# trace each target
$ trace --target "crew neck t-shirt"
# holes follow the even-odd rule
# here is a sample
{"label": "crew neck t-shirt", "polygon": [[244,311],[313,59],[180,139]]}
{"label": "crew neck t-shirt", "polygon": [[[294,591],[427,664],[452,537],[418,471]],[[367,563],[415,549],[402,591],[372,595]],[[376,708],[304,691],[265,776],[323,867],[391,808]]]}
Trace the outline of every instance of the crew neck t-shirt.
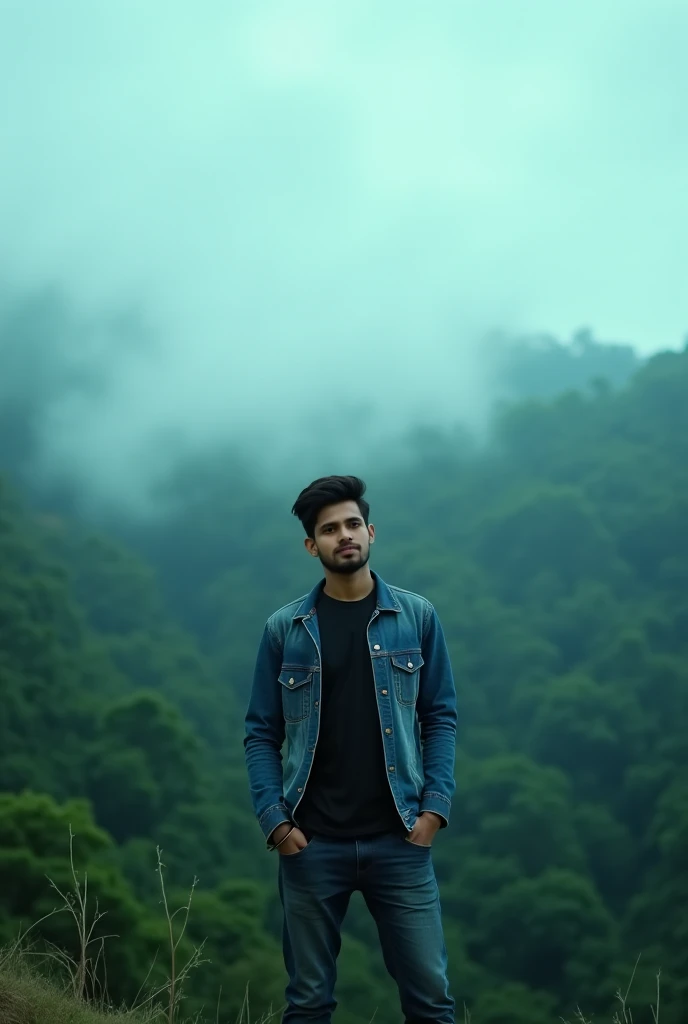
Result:
{"label": "crew neck t-shirt", "polygon": [[320,730],[311,772],[303,798],[296,812],[299,825],[307,834],[339,838],[361,837],[399,829],[402,824],[393,799],[388,779],[367,634],[367,628],[376,606],[376,589],[365,598],[354,602],[337,601],[321,591],[316,606],[321,645],[321,674]]}

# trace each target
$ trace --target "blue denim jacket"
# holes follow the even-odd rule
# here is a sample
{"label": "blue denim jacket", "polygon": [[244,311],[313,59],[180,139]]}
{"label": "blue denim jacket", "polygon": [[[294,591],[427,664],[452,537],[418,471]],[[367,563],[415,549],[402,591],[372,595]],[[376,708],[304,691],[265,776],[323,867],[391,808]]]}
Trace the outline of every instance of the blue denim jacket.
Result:
{"label": "blue denim jacket", "polygon": [[[375,574],[378,602],[367,629],[389,783],[400,818],[410,832],[420,811],[435,811],[447,824],[454,787],[454,772],[457,707],[455,687],[450,662],[440,622],[432,605],[425,598],[386,584]],[[308,595],[278,610],[268,619],[260,645],[246,720],[245,751],[252,801],[260,825],[267,838],[282,821],[298,822],[298,807],[307,785],[319,736],[322,662],[316,605],[322,582]],[[281,754],[286,739],[285,762]]]}

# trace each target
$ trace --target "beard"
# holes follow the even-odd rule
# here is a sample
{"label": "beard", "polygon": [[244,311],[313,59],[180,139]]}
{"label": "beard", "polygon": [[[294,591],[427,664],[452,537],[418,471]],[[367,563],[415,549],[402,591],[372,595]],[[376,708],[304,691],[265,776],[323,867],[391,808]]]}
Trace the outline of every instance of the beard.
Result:
{"label": "beard", "polygon": [[327,570],[333,573],[344,575],[351,575],[357,572],[367,564],[370,558],[370,546],[368,545],[367,549],[358,552],[358,557],[353,556],[347,560],[331,559],[325,557],[319,552],[318,556],[321,563]]}

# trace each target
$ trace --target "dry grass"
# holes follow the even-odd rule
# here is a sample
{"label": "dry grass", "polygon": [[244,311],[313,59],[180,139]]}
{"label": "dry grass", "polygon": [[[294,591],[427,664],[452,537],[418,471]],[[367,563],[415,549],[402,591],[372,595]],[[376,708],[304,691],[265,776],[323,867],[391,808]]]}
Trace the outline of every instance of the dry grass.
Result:
{"label": "dry grass", "polygon": [[[169,976],[163,984],[146,989],[155,962],[154,960],[131,1008],[113,1008],[107,989],[105,942],[116,935],[94,936],[95,928],[105,915],[99,908],[97,899],[92,909],[89,904],[88,875],[79,876],[74,860],[74,834],[69,826],[69,855],[73,889],[62,891],[50,877],[47,882],[60,898],[60,905],[19,934],[10,946],[0,951],[0,1024],[95,1024],[115,1017],[138,1022],[163,1022],[167,1024],[182,1024],[179,1015],[185,981],[193,970],[202,963],[202,946],[196,948],[185,963],[178,963],[177,952],[186,930],[197,878],[193,882],[187,903],[172,912],[167,899],[161,849],[157,848],[157,866],[168,933]],[[73,918],[78,939],[75,957],[47,941],[39,951],[31,935],[41,923],[58,913],[69,913]],[[53,977],[47,977],[39,968],[50,968]],[[181,927],[177,927],[174,920],[181,914]]]}
{"label": "dry grass", "polygon": [[[168,934],[169,973],[165,983],[146,991],[154,960],[131,1008],[115,1008],[108,997],[104,942],[115,935],[94,936],[95,927],[105,915],[96,904],[92,912],[89,907],[87,873],[81,882],[74,863],[73,832],[69,828],[69,851],[73,888],[63,893],[50,878],[49,883],[61,899],[61,904],[18,936],[13,944],[0,952],[0,1024],[110,1024],[115,1021],[137,1024],[200,1024],[200,1016],[182,1021],[179,1016],[185,982],[191,972],[202,963],[203,944],[195,949],[187,961],[179,965],[177,951],[186,931],[197,879],[193,880],[187,903],[174,911],[170,910],[166,892],[161,848],[157,848],[157,867]],[[31,932],[50,916],[65,912],[72,914],[78,937],[78,952],[75,958],[49,942],[44,951],[38,951],[27,941]],[[610,1024],[635,1024],[629,1002],[630,994],[640,959],[639,955],[626,991],[618,990],[616,994],[619,1005]],[[655,1003],[650,1008],[653,1024],[660,1024],[660,975],[658,971]],[[248,987],[236,1024],[251,1024]],[[572,1022],[561,1018],[562,1024],[593,1024],[578,1008]],[[282,1010],[265,1015],[253,1024],[270,1024]],[[39,971],[36,960],[52,967],[53,976],[49,977]],[[471,1015],[464,1003],[463,1024],[471,1024]],[[220,990],[214,1024],[219,1024]],[[181,916],[181,924],[175,932],[176,917]],[[54,978],[56,968],[62,980]],[[95,958],[90,950],[96,946]],[[374,1024],[376,1009],[370,1024]]]}
{"label": "dry grass", "polygon": [[[629,1001],[631,991],[641,956],[640,954],[637,959],[628,985],[625,992],[620,989],[615,993],[619,1006],[612,1018],[612,1024],[635,1024],[631,1007]],[[656,977],[656,992],[655,1003],[650,1008],[653,1024],[660,1024],[660,993],[661,971],[658,971]],[[574,1019],[574,1024],[593,1024],[592,1020],[587,1017],[578,1007]],[[570,1024],[572,1023],[562,1018],[563,1024]]]}
{"label": "dry grass", "polygon": [[[203,945],[196,947],[185,962],[178,962],[178,950],[186,932],[197,880],[193,881],[187,902],[175,910],[171,909],[167,898],[161,848],[157,849],[157,870],[168,933],[168,977],[162,985],[147,987],[155,964],[154,960],[132,1006],[118,1008],[112,1005],[107,989],[105,941],[115,935],[94,936],[95,928],[105,915],[96,903],[92,909],[89,904],[88,875],[80,877],[74,862],[73,833],[69,827],[69,852],[73,889],[63,891],[48,877],[48,883],[60,898],[61,904],[21,933],[9,947],[0,950],[0,1024],[110,1024],[117,1021],[133,1024],[200,1024],[200,1015],[183,1021],[179,1017],[185,982],[194,969],[205,962],[202,957]],[[51,943],[44,943],[45,949],[38,949],[32,935],[41,923],[58,913],[69,913],[73,918],[78,939],[76,956],[72,956]],[[247,987],[236,1024],[251,1024]],[[269,1024],[278,1014],[271,1012],[253,1024]],[[220,990],[214,1024],[219,1024]]]}
{"label": "dry grass", "polygon": [[[71,991],[71,986],[54,978],[48,978],[39,973],[34,962],[26,960],[25,951],[21,950],[10,956],[5,956],[0,971],[0,1024],[167,1024],[170,1004],[145,1005],[137,1007],[101,1008],[75,998]],[[274,1024],[275,1018],[281,1015],[281,1011],[272,1012],[259,1019],[251,1020],[247,989],[241,1010],[234,1024]],[[202,1018],[198,1015],[177,1024],[200,1024]],[[218,997],[218,1008],[213,1018],[214,1024],[230,1024],[220,1019]]]}
{"label": "dry grass", "polygon": [[[10,955],[5,955],[0,970],[0,1024],[118,1024],[168,1024],[171,1003],[141,1005],[137,1008],[99,1008],[76,998],[71,990],[71,982],[60,987],[59,983],[38,974],[34,965],[27,961],[24,950],[16,951]],[[618,1008],[610,1024],[636,1024],[628,1001],[633,978],[626,991],[617,991]],[[242,1008],[235,1024],[251,1024],[247,989]],[[654,1024],[659,1024],[660,990],[660,976],[658,973],[656,1001],[650,1009]],[[562,1024],[594,1024],[579,1008],[572,1020]],[[252,1024],[270,1024],[278,1014],[273,1013]],[[471,1024],[471,1012],[464,1006],[463,1024]],[[184,1024],[200,1024],[200,1017],[188,1019]],[[220,1024],[219,1010],[215,1017],[215,1024]]]}
{"label": "dry grass", "polygon": [[112,1009],[106,1012],[75,998],[69,988],[39,974],[34,966],[27,961],[22,950],[11,956],[5,956],[0,972],[0,1024],[104,1024],[110,1022],[127,1020],[136,1024],[152,1024],[157,1015],[144,1012],[132,1014],[128,1011],[119,1011]]}

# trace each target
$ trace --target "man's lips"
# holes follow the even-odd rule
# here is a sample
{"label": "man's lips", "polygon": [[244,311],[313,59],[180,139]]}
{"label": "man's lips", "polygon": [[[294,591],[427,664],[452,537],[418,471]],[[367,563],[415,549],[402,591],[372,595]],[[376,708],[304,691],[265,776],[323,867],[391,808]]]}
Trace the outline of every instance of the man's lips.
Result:
{"label": "man's lips", "polygon": [[360,550],[357,546],[353,545],[349,545],[336,550],[338,554],[343,554],[350,553]]}

